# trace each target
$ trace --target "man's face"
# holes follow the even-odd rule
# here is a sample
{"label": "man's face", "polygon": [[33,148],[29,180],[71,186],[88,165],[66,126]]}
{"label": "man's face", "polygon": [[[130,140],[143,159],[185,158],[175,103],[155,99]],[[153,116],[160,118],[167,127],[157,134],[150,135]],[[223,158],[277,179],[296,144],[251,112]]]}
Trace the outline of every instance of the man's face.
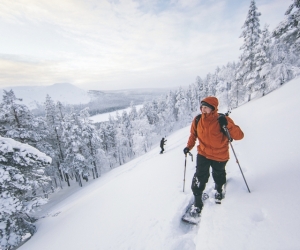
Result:
{"label": "man's face", "polygon": [[212,109],[206,106],[203,105],[199,108],[201,108],[201,112],[203,113],[207,113],[208,114],[212,112]]}

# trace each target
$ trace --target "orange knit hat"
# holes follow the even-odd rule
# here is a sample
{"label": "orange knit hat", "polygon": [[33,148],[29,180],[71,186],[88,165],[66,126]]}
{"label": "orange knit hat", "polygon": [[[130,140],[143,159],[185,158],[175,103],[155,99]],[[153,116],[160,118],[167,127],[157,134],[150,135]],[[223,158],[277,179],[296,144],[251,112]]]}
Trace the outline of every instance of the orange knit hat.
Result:
{"label": "orange knit hat", "polygon": [[213,110],[217,110],[218,106],[219,103],[217,98],[212,96],[204,98],[201,102],[201,107],[202,105],[210,107]]}

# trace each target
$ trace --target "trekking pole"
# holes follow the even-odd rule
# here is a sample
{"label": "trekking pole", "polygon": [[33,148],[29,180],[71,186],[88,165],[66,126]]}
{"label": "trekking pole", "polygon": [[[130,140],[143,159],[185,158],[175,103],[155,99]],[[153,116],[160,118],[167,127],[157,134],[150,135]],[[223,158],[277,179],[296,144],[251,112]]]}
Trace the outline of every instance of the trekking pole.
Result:
{"label": "trekking pole", "polygon": [[251,193],[245,178],[242,170],[237,157],[234,149],[231,142],[232,140],[232,139],[229,132],[227,127],[224,124],[223,128],[228,138],[229,143],[236,159],[236,161],[239,167],[245,183],[249,192],[250,193]]}
{"label": "trekking pole", "polygon": [[[187,154],[185,154],[185,161],[184,174],[183,187],[183,191],[184,193],[185,185],[185,180],[186,172],[186,168]],[[191,157],[192,162],[193,160],[193,155],[189,152],[188,152]]]}

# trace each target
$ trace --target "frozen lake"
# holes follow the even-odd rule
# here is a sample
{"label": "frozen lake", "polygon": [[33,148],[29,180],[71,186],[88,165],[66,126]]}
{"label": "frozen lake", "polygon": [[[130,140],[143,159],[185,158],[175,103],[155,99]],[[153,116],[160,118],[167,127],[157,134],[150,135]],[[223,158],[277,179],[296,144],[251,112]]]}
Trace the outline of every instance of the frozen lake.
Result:
{"label": "frozen lake", "polygon": [[[120,116],[121,115],[123,111],[129,112],[131,108],[129,106],[128,108],[114,111],[106,113],[100,114],[93,116],[90,117],[90,118],[93,122],[94,123],[102,122],[110,120],[109,119],[109,115],[113,116],[111,117],[116,117],[116,113],[119,112]],[[142,105],[137,105],[135,106],[137,110],[137,111],[144,106]]]}

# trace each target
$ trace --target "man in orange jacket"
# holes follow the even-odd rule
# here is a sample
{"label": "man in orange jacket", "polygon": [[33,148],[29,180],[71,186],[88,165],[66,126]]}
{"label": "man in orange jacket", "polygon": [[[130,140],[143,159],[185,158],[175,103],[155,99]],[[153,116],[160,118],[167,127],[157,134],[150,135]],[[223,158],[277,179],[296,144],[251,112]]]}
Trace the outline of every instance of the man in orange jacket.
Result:
{"label": "man in orange jacket", "polygon": [[218,114],[218,99],[215,97],[207,97],[201,101],[200,111],[202,112],[201,117],[196,127],[195,117],[192,123],[190,131],[190,135],[187,143],[187,147],[183,150],[186,155],[194,146],[197,138],[200,144],[197,147],[198,154],[197,155],[197,162],[196,171],[193,178],[191,187],[195,198],[192,210],[194,214],[192,216],[196,216],[200,214],[203,206],[202,198],[202,194],[208,181],[210,173],[209,172],[210,167],[212,167],[212,174],[215,184],[216,193],[215,194],[216,203],[221,203],[223,196],[222,191],[222,187],[226,182],[226,173],[225,168],[226,164],[229,159],[229,148],[228,139],[223,129],[223,125],[227,127],[232,139],[239,140],[245,136],[239,126],[235,125],[232,119],[224,115]]}

